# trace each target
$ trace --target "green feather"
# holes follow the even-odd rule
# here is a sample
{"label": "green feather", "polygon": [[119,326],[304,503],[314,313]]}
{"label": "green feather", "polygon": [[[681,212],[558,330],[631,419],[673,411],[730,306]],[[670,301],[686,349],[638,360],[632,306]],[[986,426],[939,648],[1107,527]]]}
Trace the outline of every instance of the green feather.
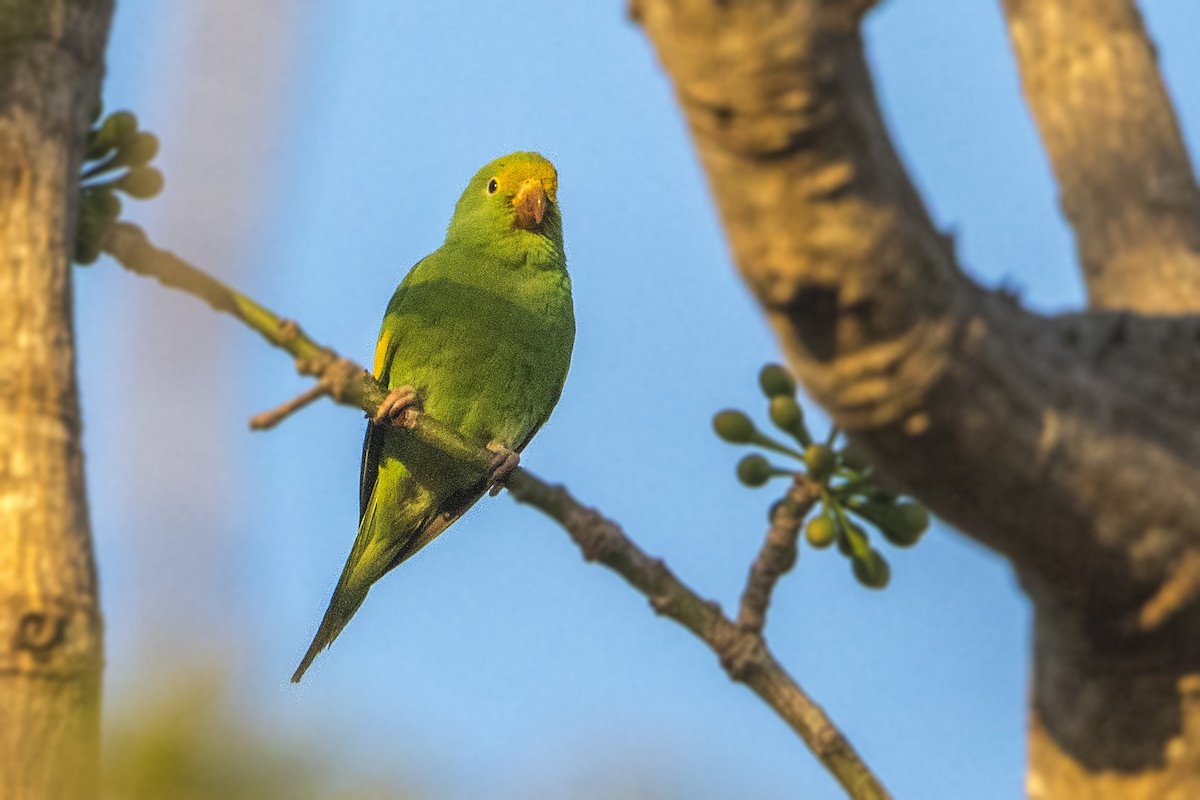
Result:
{"label": "green feather", "polygon": [[[382,323],[376,357],[375,376],[391,389],[409,385],[416,389],[425,412],[481,446],[495,441],[519,452],[549,416],[560,395],[567,374],[575,332],[570,280],[566,269],[555,167],[537,153],[514,153],[487,164],[476,174],[459,199],[443,246],[416,264],[395,291]],[[357,537],[316,635],[292,680],[297,683],[318,653],[336,638],[366,597],[370,586],[446,529],[479,498],[487,486],[474,468],[464,467],[388,425],[369,423],[364,443],[360,492],[360,522]],[[534,184],[545,194],[544,217],[532,223],[521,202]]]}

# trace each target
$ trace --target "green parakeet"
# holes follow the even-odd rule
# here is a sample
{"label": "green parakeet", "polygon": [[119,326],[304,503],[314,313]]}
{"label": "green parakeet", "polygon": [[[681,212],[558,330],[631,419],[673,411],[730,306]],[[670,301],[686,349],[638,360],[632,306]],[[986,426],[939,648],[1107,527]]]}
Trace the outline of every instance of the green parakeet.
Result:
{"label": "green parakeet", "polygon": [[[416,264],[395,291],[385,313],[374,358],[374,376],[393,391],[367,429],[362,456],[359,527],[356,540],[313,641],[291,680],[298,682],[317,654],[334,640],[366,598],[370,586],[449,527],[503,474],[515,466],[518,454],[549,416],[559,397],[567,374],[575,332],[570,280],[566,268],[554,165],[537,153],[517,152],[493,161],[477,172],[459,199],[442,246]],[[490,476],[454,462],[390,424],[409,405],[419,405],[431,417],[457,430],[467,441],[486,445],[497,455]]]}

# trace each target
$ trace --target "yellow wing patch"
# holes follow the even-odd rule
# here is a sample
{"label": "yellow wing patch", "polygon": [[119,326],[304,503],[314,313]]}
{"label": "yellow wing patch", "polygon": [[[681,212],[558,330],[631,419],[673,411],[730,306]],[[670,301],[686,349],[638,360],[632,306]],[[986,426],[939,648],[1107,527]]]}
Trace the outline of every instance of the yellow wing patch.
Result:
{"label": "yellow wing patch", "polygon": [[382,332],[378,341],[374,356],[373,371],[373,376],[379,381],[385,366],[385,363],[388,353],[391,336],[388,331]]}

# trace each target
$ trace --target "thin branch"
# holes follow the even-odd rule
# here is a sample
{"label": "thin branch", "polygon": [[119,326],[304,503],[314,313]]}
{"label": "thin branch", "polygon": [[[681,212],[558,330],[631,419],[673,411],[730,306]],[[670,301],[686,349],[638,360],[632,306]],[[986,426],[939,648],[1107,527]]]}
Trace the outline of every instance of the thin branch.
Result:
{"label": "thin branch", "polygon": [[1039,130],[1060,188],[1062,207],[1073,228],[1092,307],[1133,309],[1149,313],[1177,313],[1200,308],[1200,193],[1181,131],[1158,68],[1156,51],[1134,0],[1003,0],[1003,6],[1026,98]]}
{"label": "thin branch", "polygon": [[[648,598],[655,611],[680,623],[710,646],[731,678],[752,688],[796,733],[852,797],[871,800],[890,796],[824,711],[804,692],[775,659],[758,630],[742,628],[726,617],[715,603],[705,600],[680,581],[660,559],[650,557],[630,540],[614,522],[579,504],[562,486],[551,486],[520,466],[508,475],[504,482],[516,500],[535,507],[559,523],[581,549],[586,560],[599,562],[614,570]],[[172,254],[153,246],[138,227],[123,222],[114,229],[103,246],[122,266],[203,299],[214,308],[233,315],[294,357],[299,372],[319,378],[320,385],[265,416],[269,421],[282,418],[327,393],[337,403],[359,407],[373,417],[388,391],[360,366],[311,340],[295,323],[286,320]],[[482,473],[489,467],[493,453],[465,442],[456,432],[425,414],[410,410],[403,426],[413,436],[454,459],[477,465]]]}
{"label": "thin branch", "polygon": [[776,505],[771,514],[771,523],[759,554],[753,565],[741,599],[737,623],[739,627],[750,632],[761,633],[765,625],[766,614],[774,588],[780,577],[793,567],[798,554],[797,542],[803,521],[820,497],[820,487],[799,473],[783,500]]}
{"label": "thin branch", "polygon": [[533,505],[559,523],[567,531],[589,561],[597,561],[617,572],[647,598],[657,613],[670,617],[708,644],[732,679],[745,684],[783,718],[853,798],[882,798],[890,796],[821,707],[809,697],[776,660],[759,632],[741,627],[724,615],[717,604],[702,598],[680,581],[660,559],[649,556],[628,538],[616,523],[579,504],[564,487],[547,485],[523,469],[509,480],[508,488],[516,500]]}
{"label": "thin branch", "polygon": [[319,382],[308,390],[270,410],[262,412],[252,417],[249,422],[250,428],[254,430],[265,430],[274,427],[291,415],[301,410],[322,397],[330,395],[330,388],[323,382]]}
{"label": "thin branch", "polygon": [[[154,246],[138,226],[128,223],[117,223],[103,241],[103,249],[126,269],[157,280],[165,286],[186,292],[204,301],[214,309],[232,315],[260,334],[267,342],[292,354],[298,373],[318,378],[321,388],[339,403],[358,406],[372,415],[388,392],[360,366],[311,340],[295,322],[281,317],[170,252]],[[269,420],[273,412],[266,412],[255,420]]]}

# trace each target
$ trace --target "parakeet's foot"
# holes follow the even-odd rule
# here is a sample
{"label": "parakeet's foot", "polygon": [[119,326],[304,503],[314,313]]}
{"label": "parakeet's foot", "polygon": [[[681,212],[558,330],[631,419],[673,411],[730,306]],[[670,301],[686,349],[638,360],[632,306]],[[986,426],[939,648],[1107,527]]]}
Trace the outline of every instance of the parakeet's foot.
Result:
{"label": "parakeet's foot", "polygon": [[404,424],[406,412],[410,409],[419,407],[416,389],[407,385],[393,389],[380,405],[374,417],[373,421],[377,423],[391,422],[393,424]]}
{"label": "parakeet's foot", "polygon": [[520,464],[520,454],[502,444],[494,441],[487,445],[487,449],[494,454],[489,470],[487,482],[489,487],[488,494],[493,497],[497,496],[503,487],[501,481],[515,469]]}

